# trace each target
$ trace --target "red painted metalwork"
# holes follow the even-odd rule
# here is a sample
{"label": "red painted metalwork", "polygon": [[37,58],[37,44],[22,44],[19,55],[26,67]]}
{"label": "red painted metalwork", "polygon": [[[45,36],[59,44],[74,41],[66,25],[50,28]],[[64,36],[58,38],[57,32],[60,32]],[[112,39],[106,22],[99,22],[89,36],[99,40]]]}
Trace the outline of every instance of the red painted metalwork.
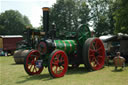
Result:
{"label": "red painted metalwork", "polygon": [[66,72],[68,68],[68,60],[67,56],[63,51],[59,50],[55,52],[52,57],[50,63],[50,70],[52,71],[50,71],[53,77],[60,77],[64,76],[64,75]]}
{"label": "red painted metalwork", "polygon": [[63,40],[62,42],[64,43],[64,48],[65,46],[64,51],[66,51],[66,44]]}
{"label": "red painted metalwork", "polygon": [[45,42],[40,42],[38,46],[38,51],[41,52],[39,53],[43,55],[46,54],[47,50],[47,47]]}
{"label": "red painted metalwork", "polygon": [[89,54],[88,54],[90,65],[91,65],[93,70],[98,70],[103,67],[104,63],[105,56],[105,52],[103,44],[101,40],[97,38],[95,38],[91,43],[89,48],[89,52],[88,50]]}
{"label": "red painted metalwork", "polygon": [[70,41],[67,42],[70,44],[70,53],[72,50],[72,45]]}
{"label": "red painted metalwork", "polygon": [[36,66],[36,62],[39,58],[40,57],[40,53],[36,50],[32,50],[34,51],[31,51],[28,55],[26,59],[25,65],[25,69],[28,74],[31,75],[40,74],[42,72],[43,68],[44,67],[38,68]]}

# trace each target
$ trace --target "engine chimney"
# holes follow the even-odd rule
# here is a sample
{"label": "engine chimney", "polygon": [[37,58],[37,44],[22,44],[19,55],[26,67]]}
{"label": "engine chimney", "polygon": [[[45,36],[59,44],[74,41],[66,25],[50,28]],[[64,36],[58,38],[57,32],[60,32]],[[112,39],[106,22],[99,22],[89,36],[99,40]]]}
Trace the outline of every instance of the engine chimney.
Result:
{"label": "engine chimney", "polygon": [[48,7],[44,7],[42,8],[43,12],[43,27],[45,34],[45,38],[49,37],[48,36],[49,26],[49,8]]}

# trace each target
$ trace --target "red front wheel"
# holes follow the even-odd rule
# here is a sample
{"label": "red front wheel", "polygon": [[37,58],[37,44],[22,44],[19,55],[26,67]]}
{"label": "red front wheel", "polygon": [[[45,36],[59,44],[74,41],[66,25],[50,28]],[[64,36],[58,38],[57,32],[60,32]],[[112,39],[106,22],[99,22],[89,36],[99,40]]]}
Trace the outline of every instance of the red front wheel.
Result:
{"label": "red front wheel", "polygon": [[49,58],[49,62],[48,69],[51,76],[55,78],[57,77],[61,77],[64,76],[67,71],[68,67],[68,58],[64,51],[58,50],[56,50],[52,52]]}
{"label": "red front wheel", "polygon": [[[42,72],[43,68],[43,66],[37,67],[36,63],[38,63],[36,62],[40,60],[40,53],[36,50],[32,50],[32,52],[31,50],[25,58],[24,63],[24,68],[27,73],[27,74],[32,75],[40,74]],[[41,64],[41,63],[40,62],[40,64]]]}

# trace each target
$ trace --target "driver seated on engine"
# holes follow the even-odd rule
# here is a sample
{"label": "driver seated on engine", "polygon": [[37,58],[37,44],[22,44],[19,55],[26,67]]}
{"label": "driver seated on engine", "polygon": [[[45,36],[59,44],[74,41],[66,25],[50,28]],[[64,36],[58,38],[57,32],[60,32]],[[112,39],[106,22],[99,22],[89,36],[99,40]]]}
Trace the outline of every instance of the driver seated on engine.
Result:
{"label": "driver seated on engine", "polygon": [[122,70],[125,66],[125,58],[121,56],[120,57],[120,52],[117,52],[116,55],[118,56],[114,57],[113,61],[115,66],[115,70],[117,70],[117,67],[122,67]]}

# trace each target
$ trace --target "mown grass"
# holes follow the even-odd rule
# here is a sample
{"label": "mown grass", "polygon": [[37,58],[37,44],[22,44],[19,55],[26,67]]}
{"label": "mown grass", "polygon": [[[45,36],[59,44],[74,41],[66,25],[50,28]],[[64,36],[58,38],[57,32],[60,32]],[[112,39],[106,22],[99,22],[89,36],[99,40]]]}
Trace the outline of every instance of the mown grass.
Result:
{"label": "mown grass", "polygon": [[128,85],[128,67],[124,68],[126,69],[122,71],[123,70],[114,71],[114,67],[112,66],[106,66],[102,69],[97,71],[89,72],[86,71],[83,66],[77,69],[69,69],[65,76],[60,78],[53,78],[50,76],[47,68],[46,67],[40,75],[32,76],[27,75],[24,69],[23,65],[19,64],[15,64],[15,63],[12,56],[8,56],[10,57],[0,57],[0,85]]}

